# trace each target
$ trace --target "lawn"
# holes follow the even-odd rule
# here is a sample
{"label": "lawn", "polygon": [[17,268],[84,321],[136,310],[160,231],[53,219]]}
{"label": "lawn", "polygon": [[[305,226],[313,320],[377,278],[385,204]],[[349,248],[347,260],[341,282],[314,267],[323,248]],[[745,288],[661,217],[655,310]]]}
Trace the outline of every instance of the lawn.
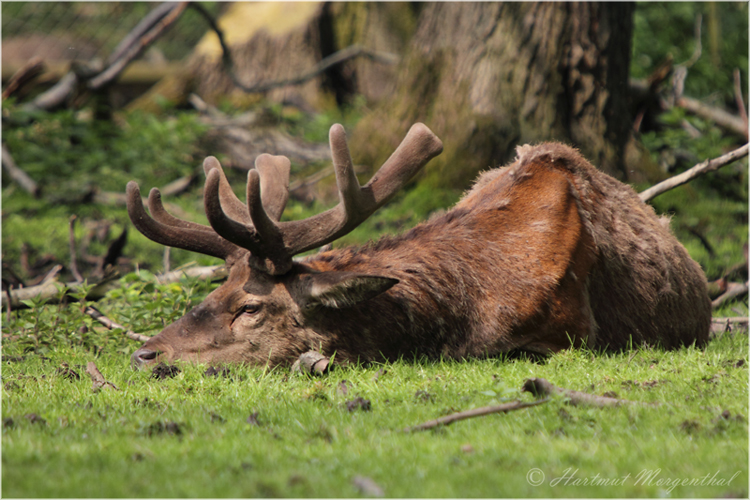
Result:
{"label": "lawn", "polygon": [[[272,496],[345,497],[385,495],[391,497],[615,497],[634,496],[707,497],[748,495],[748,334],[725,333],[702,349],[689,348],[672,351],[645,349],[605,355],[582,350],[564,351],[545,360],[489,359],[462,362],[415,360],[339,368],[322,377],[310,377],[282,368],[273,369],[233,366],[217,372],[206,366],[182,365],[174,378],[156,378],[151,371],[132,371],[128,356],[137,344],[96,324],[76,304],[39,306],[15,314],[3,347],[3,389],[2,493],[4,497],[223,497]],[[141,331],[159,330],[162,316],[166,322],[215,285],[192,281],[157,286],[148,273],[127,275],[120,286],[96,306],[106,314]],[[533,395],[521,391],[525,379],[541,376],[559,387],[658,405],[627,405],[611,408],[572,406],[563,397],[510,413],[488,415],[421,432],[406,433],[403,429],[458,411],[516,400],[533,401]],[[91,360],[114,386],[94,390],[85,366]]]}

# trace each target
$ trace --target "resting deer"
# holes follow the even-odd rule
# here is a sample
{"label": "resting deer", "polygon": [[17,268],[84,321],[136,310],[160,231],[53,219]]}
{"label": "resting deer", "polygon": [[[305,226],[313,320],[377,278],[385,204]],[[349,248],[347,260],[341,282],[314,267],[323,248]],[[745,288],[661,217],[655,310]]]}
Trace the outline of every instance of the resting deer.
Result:
{"label": "resting deer", "polygon": [[136,228],[155,242],[225,259],[229,278],[197,307],[147,342],[132,355],[134,367],[174,359],[210,363],[290,364],[306,351],[317,350],[339,362],[385,360],[416,356],[462,358],[491,356],[518,350],[546,354],[581,345],[612,351],[644,344],[672,348],[707,341],[711,315],[704,274],[658,216],[627,186],[594,168],[572,148],[556,143],[519,147],[513,164],[484,173],[454,208],[398,236],[386,237],[360,248],[333,249],[295,261],[294,256],[326,244],[349,232],[379,208],[425,164],[442,151],[442,144],[425,125],[415,124],[397,150],[363,188],[354,173],[343,127],[334,124],[329,134],[340,202],[336,207],[302,221],[279,221],[288,199],[290,161],[283,156],[260,155],[248,176],[246,205],[234,195],[218,161],[210,156],[203,164],[207,176],[203,203],[211,227],[177,219],[165,212],[158,189],[151,189],[148,202],[151,218],[144,209],[137,183],[127,185],[128,213]]}

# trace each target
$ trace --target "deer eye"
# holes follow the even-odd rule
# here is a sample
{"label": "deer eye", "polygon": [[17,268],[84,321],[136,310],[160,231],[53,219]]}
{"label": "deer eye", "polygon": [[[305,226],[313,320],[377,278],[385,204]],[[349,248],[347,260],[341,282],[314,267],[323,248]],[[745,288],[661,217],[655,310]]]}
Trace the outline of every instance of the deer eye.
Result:
{"label": "deer eye", "polygon": [[256,314],[261,308],[261,304],[247,304],[242,307],[241,312],[244,314]]}

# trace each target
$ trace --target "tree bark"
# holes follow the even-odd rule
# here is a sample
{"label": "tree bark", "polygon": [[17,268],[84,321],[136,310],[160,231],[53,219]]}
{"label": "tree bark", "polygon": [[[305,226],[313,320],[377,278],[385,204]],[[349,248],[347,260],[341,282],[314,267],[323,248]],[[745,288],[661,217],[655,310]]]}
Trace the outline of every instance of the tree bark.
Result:
{"label": "tree bark", "polygon": [[466,187],[479,171],[512,160],[516,145],[547,140],[558,140],[573,144],[591,161],[605,171],[621,179],[627,179],[624,159],[630,124],[627,114],[628,81],[633,5],[621,3],[430,3],[424,5],[415,34],[399,68],[395,94],[362,120],[353,133],[350,143],[356,162],[376,167],[384,162],[413,121],[424,121],[445,143],[444,153],[431,162],[427,176],[434,185]]}

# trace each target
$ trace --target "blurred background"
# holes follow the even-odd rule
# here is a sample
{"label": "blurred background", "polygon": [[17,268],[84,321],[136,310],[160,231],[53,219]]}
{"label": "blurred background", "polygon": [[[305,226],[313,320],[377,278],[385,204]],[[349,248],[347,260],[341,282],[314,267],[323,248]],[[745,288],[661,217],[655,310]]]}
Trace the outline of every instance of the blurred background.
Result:
{"label": "blurred background", "polygon": [[[593,164],[639,190],[747,143],[748,4],[735,2],[665,3],[299,3],[3,2],[2,7],[3,154],[2,201],[2,261],[4,289],[34,286],[52,278],[65,282],[129,273],[137,266],[157,273],[176,266],[217,264],[217,260],[175,249],[165,256],[164,249],[132,230],[124,208],[125,183],[135,179],[144,191],[159,186],[170,211],[177,216],[206,224],[202,206],[202,159],[213,154],[221,160],[239,197],[244,198],[245,175],[259,153],[285,154],[293,161],[291,199],[283,217],[290,220],[314,214],[337,202],[327,143],[328,128],[337,121],[346,127],[358,175],[365,182],[396,147],[412,123],[422,120],[444,141],[445,149],[411,185],[358,229],[334,245],[361,243],[387,233],[401,232],[456,201],[480,171],[512,161],[516,145],[555,139],[577,146]],[[673,231],[704,269],[717,297],[732,283],[747,283],[747,158],[653,199],[657,212],[671,215]],[[746,295],[721,307],[747,313]]]}

